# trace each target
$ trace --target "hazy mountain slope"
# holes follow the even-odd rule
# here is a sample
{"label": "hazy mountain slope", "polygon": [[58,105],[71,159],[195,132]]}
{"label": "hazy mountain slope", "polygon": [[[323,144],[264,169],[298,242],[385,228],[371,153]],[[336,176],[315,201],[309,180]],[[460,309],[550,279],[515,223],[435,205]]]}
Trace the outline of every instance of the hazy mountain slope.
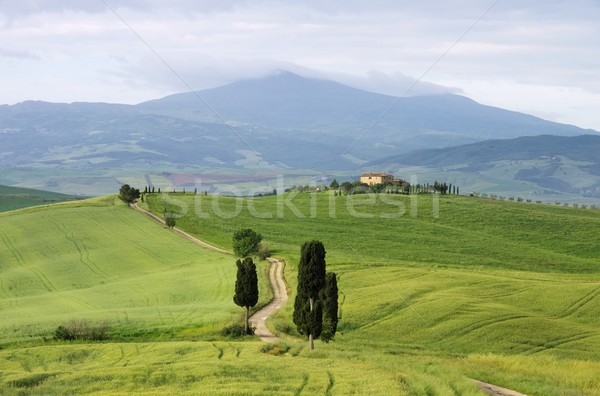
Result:
{"label": "hazy mountain slope", "polygon": [[0,166],[24,166],[91,169],[145,167],[219,167],[252,169],[259,168],[332,170],[355,169],[366,161],[423,148],[444,147],[494,138],[509,138],[525,135],[552,134],[570,136],[590,132],[573,126],[554,123],[527,115],[481,105],[463,96],[445,95],[399,98],[367,92],[330,81],[307,78],[281,71],[263,78],[241,81],[221,87],[193,93],[178,94],[134,106],[102,103],[84,103],[62,104],[30,101],[11,106],[0,106]]}
{"label": "hazy mountain slope", "polygon": [[569,137],[545,135],[502,140],[490,140],[467,145],[440,149],[421,150],[406,154],[401,154],[371,162],[367,167],[371,168],[400,169],[413,166],[423,167],[440,172],[453,172],[451,177],[465,180],[477,176],[479,181],[496,179],[495,183],[503,182],[525,182],[530,186],[529,190],[536,190],[538,194],[551,192],[583,195],[587,197],[600,198],[600,134]]}
{"label": "hazy mountain slope", "polygon": [[[241,81],[221,87],[198,92],[172,95],[165,98],[140,104],[138,108],[144,111],[197,120],[224,120],[236,125],[236,129],[244,130],[246,126],[275,128],[279,133],[279,139],[286,137],[301,129],[306,134],[306,141],[328,137],[336,139],[330,143],[332,154],[342,154],[354,144],[349,153],[363,159],[372,159],[382,154],[428,147],[441,147],[495,138],[511,138],[525,135],[552,134],[571,136],[582,134],[585,130],[569,125],[559,124],[528,115],[483,105],[465,97],[454,95],[442,95],[400,98],[363,91],[330,81],[306,78],[287,72],[279,72],[261,79]],[[319,134],[314,137],[311,132]]]}

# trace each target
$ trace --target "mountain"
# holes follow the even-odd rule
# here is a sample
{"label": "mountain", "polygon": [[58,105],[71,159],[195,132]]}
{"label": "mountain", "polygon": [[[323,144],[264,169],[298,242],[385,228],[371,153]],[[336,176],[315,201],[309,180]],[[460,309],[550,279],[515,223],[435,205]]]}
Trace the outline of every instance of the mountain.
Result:
{"label": "mountain", "polygon": [[487,191],[505,193],[511,182],[515,185],[521,184],[528,191],[537,194],[572,194],[592,198],[600,198],[600,135],[583,135],[572,137],[542,135],[538,136],[501,140],[491,140],[448,148],[421,150],[405,154],[401,154],[370,162],[366,167],[373,169],[392,169],[397,171],[413,167],[421,167],[440,174],[440,178],[450,178],[475,181],[481,185],[487,183]]}
{"label": "mountain", "polygon": [[[355,170],[362,164],[379,158],[426,148],[441,148],[491,139],[506,139],[522,136],[546,134],[572,136],[594,132],[569,125],[559,124],[524,114],[482,105],[463,96],[443,95],[398,98],[365,91],[330,81],[303,77],[289,72],[279,71],[263,78],[239,81],[225,86],[196,92],[177,94],[135,105],[96,103],[53,103],[29,101],[10,106],[0,106],[0,167],[7,169],[33,168],[54,174],[69,169],[71,184],[90,182],[76,179],[87,172],[112,169],[111,190],[115,184],[114,174],[175,169],[227,169],[246,172],[262,169],[280,173],[295,169],[307,169],[319,172],[330,170]],[[0,183],[10,184],[12,179],[0,176]],[[77,192],[90,193],[86,188]]]}
{"label": "mountain", "polygon": [[482,105],[466,97],[451,94],[400,98],[364,91],[330,81],[306,78],[289,72],[282,71],[261,79],[240,81],[226,86],[194,93],[177,94],[141,104],[137,107],[152,113],[192,120],[231,122],[241,132],[248,126],[255,133],[269,138],[274,131],[278,139],[296,137],[295,147],[314,146],[315,140],[329,146],[329,155],[339,164],[339,155],[348,153],[363,160],[381,157],[381,153],[406,152],[421,148],[444,147],[484,140],[544,134],[573,136],[592,132],[569,125],[555,123],[524,114]]}

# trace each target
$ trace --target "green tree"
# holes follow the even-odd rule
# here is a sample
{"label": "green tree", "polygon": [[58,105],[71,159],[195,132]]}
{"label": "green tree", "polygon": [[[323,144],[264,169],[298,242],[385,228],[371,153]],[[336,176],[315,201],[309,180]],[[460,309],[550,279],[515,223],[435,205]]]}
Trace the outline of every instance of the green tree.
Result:
{"label": "green tree", "polygon": [[249,334],[249,308],[255,306],[258,301],[258,282],[256,268],[251,257],[247,257],[242,260],[236,260],[237,272],[237,276],[235,286],[235,293],[233,299],[236,305],[246,308],[245,317],[245,334]]}
{"label": "green tree", "polygon": [[321,290],[325,287],[326,279],[326,267],[325,258],[326,252],[322,242],[314,240],[309,242],[304,243],[301,248],[301,255],[298,270],[298,282],[297,293],[295,302],[293,319],[299,332],[304,335],[308,336],[310,349],[314,350],[314,340],[320,336],[322,329],[322,307],[319,298]]}
{"label": "green tree", "polygon": [[326,273],[326,279],[325,286],[321,293],[321,298],[323,305],[323,327],[321,335],[321,338],[325,343],[333,339],[337,330],[338,316],[338,296],[337,277],[335,273]]}
{"label": "green tree", "polygon": [[339,184],[335,178],[331,183],[330,186],[331,189],[337,190],[339,188]]}
{"label": "green tree", "polygon": [[175,227],[176,223],[176,219],[174,213],[169,212],[165,212],[164,216],[165,218],[165,223],[167,226],[167,227],[171,229]]}
{"label": "green tree", "polygon": [[235,254],[239,257],[243,257],[250,256],[257,253],[259,248],[259,245],[262,239],[262,236],[251,229],[245,228],[246,229],[241,229],[235,232],[233,236],[233,249]]}
{"label": "green tree", "polygon": [[123,184],[125,185],[122,185],[119,191],[119,195],[118,195],[121,200],[125,202],[129,205],[134,202],[139,198],[140,198],[140,193],[139,189],[136,189],[127,184]]}

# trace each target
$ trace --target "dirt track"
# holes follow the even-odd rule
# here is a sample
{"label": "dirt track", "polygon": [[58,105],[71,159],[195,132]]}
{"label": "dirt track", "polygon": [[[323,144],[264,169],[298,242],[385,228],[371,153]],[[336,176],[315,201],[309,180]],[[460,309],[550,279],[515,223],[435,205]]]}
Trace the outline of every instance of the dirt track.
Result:
{"label": "dirt track", "polygon": [[475,384],[484,392],[492,396],[527,396],[527,395],[508,389],[504,388],[494,385],[474,380]]}
{"label": "dirt track", "polygon": [[288,298],[286,286],[283,277],[283,266],[282,262],[276,259],[270,258],[267,260],[271,263],[269,274],[270,281],[273,291],[273,298],[271,302],[251,316],[250,321],[256,328],[255,333],[262,341],[269,342],[273,342],[278,340],[277,336],[270,332],[265,323],[268,317],[281,308]]}
{"label": "dirt track", "polygon": [[[269,258],[270,265],[269,278],[273,292],[273,299],[264,307],[252,315],[249,319],[252,324],[256,327],[255,333],[262,341],[269,342],[274,342],[278,340],[277,336],[270,332],[265,323],[268,317],[280,309],[283,304],[287,301],[288,297],[286,286],[283,277],[283,265],[281,261],[273,258]],[[181,235],[187,239],[203,247],[219,252],[227,254],[232,254],[232,252],[219,248],[201,240],[174,226],[173,231]],[[165,226],[165,221],[152,213],[141,208],[135,202],[132,207]]]}

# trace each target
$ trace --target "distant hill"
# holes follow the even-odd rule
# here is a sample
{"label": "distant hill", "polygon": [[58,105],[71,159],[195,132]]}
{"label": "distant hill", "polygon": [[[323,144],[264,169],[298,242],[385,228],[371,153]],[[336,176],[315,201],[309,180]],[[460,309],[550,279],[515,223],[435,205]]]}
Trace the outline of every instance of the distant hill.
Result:
{"label": "distant hill", "polygon": [[[529,188],[539,194],[550,193],[574,194],[592,198],[600,198],[600,134],[569,137],[547,135],[501,140],[492,140],[454,147],[438,149],[421,150],[410,153],[393,156],[374,161],[368,164],[367,168],[403,169],[409,167],[424,167],[441,173],[445,172],[451,176],[445,176],[465,180],[469,179],[479,183],[495,179],[496,185],[512,182],[526,183]],[[508,188],[504,187],[489,186],[490,192],[497,188],[503,193]]]}
{"label": "distant hill", "polygon": [[80,199],[80,197],[33,189],[14,187],[0,185],[0,212],[12,210],[39,205]]}
{"label": "distant hill", "polygon": [[0,106],[0,166],[27,166],[86,169],[195,166],[252,169],[311,169],[319,171],[335,169],[355,169],[360,164],[390,155],[424,148],[445,147],[495,138],[512,138],[520,136],[546,134],[570,136],[593,132],[568,125],[555,123],[528,115],[482,105],[463,96],[444,95],[398,98],[355,89],[332,81],[307,78],[286,71],[280,71],[263,78],[236,82],[225,86],[193,93],[178,94],[132,106],[100,103],[61,104],[30,101],[11,106]]}

